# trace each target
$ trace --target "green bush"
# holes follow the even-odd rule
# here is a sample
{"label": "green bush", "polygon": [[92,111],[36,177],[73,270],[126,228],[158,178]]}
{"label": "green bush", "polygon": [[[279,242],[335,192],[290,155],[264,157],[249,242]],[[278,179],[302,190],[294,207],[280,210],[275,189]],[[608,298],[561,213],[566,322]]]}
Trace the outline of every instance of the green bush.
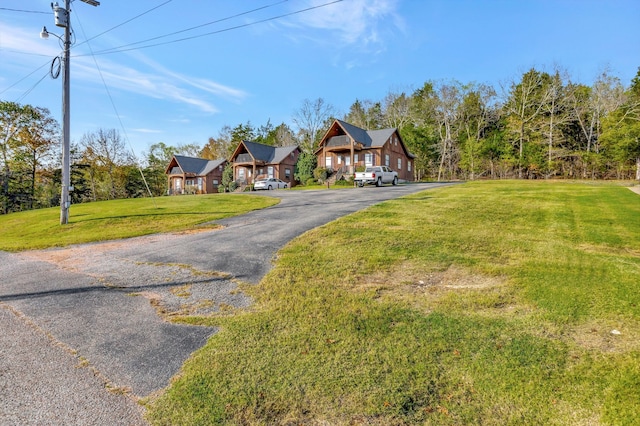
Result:
{"label": "green bush", "polygon": [[336,181],[334,185],[335,186],[344,186],[342,187],[352,186],[353,184],[352,180],[346,179],[341,179],[337,181]]}
{"label": "green bush", "polygon": [[305,182],[305,186],[311,186],[316,184],[316,180],[314,178],[310,178]]}
{"label": "green bush", "polygon": [[317,181],[322,182],[326,180],[330,174],[328,169],[323,167],[318,167],[313,171],[314,177]]}
{"label": "green bush", "polygon": [[310,153],[302,153],[299,158],[297,163],[295,167],[294,178],[298,181],[303,184],[308,181],[308,179],[313,177],[313,171],[317,165],[317,160],[316,156]]}

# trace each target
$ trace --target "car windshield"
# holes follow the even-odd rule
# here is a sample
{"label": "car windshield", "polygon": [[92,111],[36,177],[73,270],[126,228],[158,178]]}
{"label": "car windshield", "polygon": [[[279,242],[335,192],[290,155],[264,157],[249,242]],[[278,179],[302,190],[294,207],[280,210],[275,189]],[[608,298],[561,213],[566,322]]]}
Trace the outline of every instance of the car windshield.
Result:
{"label": "car windshield", "polygon": [[367,167],[365,170],[365,172],[372,172],[376,170],[376,168],[372,167]]}

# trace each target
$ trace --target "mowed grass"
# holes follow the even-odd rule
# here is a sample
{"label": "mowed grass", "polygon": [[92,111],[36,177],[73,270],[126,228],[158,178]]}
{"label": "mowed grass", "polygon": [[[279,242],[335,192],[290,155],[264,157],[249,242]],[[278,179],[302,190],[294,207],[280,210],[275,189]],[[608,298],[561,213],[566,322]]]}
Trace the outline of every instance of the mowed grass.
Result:
{"label": "mowed grass", "polygon": [[60,208],[52,208],[9,214],[0,216],[0,250],[16,251],[132,237],[162,232],[175,232],[215,226],[209,222],[274,205],[279,201],[271,197],[250,196],[243,194],[212,194],[169,197],[127,199],[71,205],[68,225],[60,225]]}
{"label": "mowed grass", "polygon": [[472,183],[428,191],[380,204],[304,234],[280,251],[275,268],[256,286],[243,287],[256,301],[250,309],[232,315],[207,318],[184,318],[184,322],[222,327],[202,349],[195,353],[165,393],[147,401],[149,419],[156,425],[275,424],[399,425],[404,424],[638,424],[640,409],[640,197],[625,188],[613,185],[514,181]]}

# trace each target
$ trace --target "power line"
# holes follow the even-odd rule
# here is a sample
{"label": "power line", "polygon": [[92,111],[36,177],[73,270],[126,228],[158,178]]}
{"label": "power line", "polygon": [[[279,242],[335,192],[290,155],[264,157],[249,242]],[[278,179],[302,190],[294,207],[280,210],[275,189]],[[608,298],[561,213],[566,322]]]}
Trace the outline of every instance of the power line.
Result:
{"label": "power line", "polygon": [[269,8],[288,1],[289,0],[284,0],[254,9],[234,15],[209,22],[192,27],[170,33],[158,36],[144,40],[108,49],[99,52],[97,53],[113,50],[118,50],[123,48],[156,40],[178,34],[194,30],[200,28],[218,23],[252,13],[257,11]]}
{"label": "power line", "polygon": [[109,29],[90,38],[85,40],[77,45],[76,47],[95,39],[126,24],[147,14],[169,3],[174,0],[168,0],[163,3],[146,11],[127,20]]}
{"label": "power line", "polygon": [[0,96],[6,92],[31,76],[41,69],[50,64],[50,63],[49,59],[48,61],[18,81],[0,92]]}
{"label": "power line", "polygon": [[[93,58],[94,62],[113,108],[120,125],[124,133],[125,138],[133,155],[136,160],[136,164],[146,188],[148,193],[150,196],[156,209],[157,205],[155,199],[150,189],[146,178],[139,163],[138,163],[136,154],[131,143],[127,132],[120,115],[117,109],[114,101],[110,91],[97,60],[95,56],[92,49],[88,38],[87,42]],[[84,28],[80,20],[78,19],[81,29],[84,36]]]}
{"label": "power line", "polygon": [[26,10],[16,9],[6,8],[0,7],[0,10],[12,12],[28,13],[43,14],[48,14],[51,12],[34,11],[30,10]]}
{"label": "power line", "polygon": [[[116,53],[142,49],[175,43],[208,36],[255,25],[271,21],[317,9],[342,2],[343,0],[335,0],[330,2],[284,14],[260,20],[223,29],[201,34],[174,40],[137,47],[132,47],[126,49],[122,47],[130,46],[131,44],[127,45],[95,52],[93,52],[93,55],[100,55]],[[86,55],[75,55],[78,56],[88,56]]]}
{"label": "power line", "polygon": [[[107,30],[97,35],[78,44],[77,46],[84,44],[113,30],[147,14],[169,3],[174,0],[168,0],[163,3],[144,12],[131,18],[126,21]],[[0,90],[0,95],[14,87],[38,71],[49,63],[49,60],[47,62],[30,73],[15,83],[1,91]],[[50,57],[52,55],[41,54],[4,49],[0,48],[0,49],[12,53],[34,56]],[[50,14],[50,12],[31,11],[5,8],[0,8],[0,10],[19,12],[33,13]],[[31,89],[30,89],[20,97],[23,98],[35,88],[44,78],[43,76]]]}
{"label": "power line", "polygon": [[21,102],[46,78],[49,73],[50,72],[47,72],[30,88],[22,95],[16,100],[16,104]]}

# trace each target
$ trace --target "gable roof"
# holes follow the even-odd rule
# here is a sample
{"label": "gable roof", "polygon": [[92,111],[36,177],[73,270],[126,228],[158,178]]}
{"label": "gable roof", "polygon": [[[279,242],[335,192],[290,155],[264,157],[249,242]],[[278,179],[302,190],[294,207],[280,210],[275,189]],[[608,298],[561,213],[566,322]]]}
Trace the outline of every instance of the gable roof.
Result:
{"label": "gable roof", "polygon": [[255,142],[246,141],[242,141],[236,149],[232,158],[235,158],[239,151],[240,146],[244,145],[248,152],[255,160],[262,161],[267,164],[277,164],[283,161],[286,157],[299,148],[297,145],[282,147],[276,147]]}
{"label": "gable roof", "polygon": [[221,165],[223,165],[226,161],[225,159],[211,160],[200,158],[178,155],[174,155],[173,159],[168,166],[167,173],[169,173],[169,168],[172,164],[174,160],[183,173],[193,174],[197,176],[205,176]]}
{"label": "gable roof", "polygon": [[391,136],[396,132],[396,128],[386,128],[388,129],[374,130],[367,132],[371,138],[371,145],[369,146],[376,147],[382,147]]}
{"label": "gable roof", "polygon": [[[334,126],[338,126],[357,143],[361,144],[363,148],[379,148],[384,146],[384,145],[394,133],[397,135],[406,154],[410,158],[415,158],[415,155],[409,152],[396,127],[377,130],[370,130],[368,131],[338,119],[337,118],[327,131],[321,141],[325,143],[331,138],[327,138]],[[322,142],[315,152],[318,153],[322,150]]]}
{"label": "gable roof", "polygon": [[341,120],[336,120],[336,123],[340,125],[347,134],[352,137],[355,141],[360,143],[366,146],[371,146],[372,139],[368,131],[365,130],[348,123]]}

